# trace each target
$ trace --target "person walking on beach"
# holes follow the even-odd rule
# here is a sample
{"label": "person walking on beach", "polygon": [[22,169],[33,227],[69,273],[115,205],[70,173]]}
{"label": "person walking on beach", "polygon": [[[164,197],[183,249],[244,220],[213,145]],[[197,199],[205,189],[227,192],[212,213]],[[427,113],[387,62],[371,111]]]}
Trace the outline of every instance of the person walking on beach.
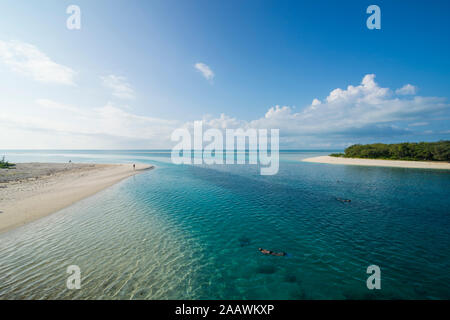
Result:
{"label": "person walking on beach", "polygon": [[133,170],[135,170],[135,164],[133,164]]}

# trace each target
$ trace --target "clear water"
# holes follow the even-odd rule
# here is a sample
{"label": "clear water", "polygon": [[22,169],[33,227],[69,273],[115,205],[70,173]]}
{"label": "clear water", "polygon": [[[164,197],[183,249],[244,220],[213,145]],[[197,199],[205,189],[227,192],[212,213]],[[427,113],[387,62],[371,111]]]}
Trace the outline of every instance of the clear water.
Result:
{"label": "clear water", "polygon": [[[9,232],[0,234],[0,299],[340,299],[450,299],[450,173],[436,170],[341,166],[300,162],[301,158],[319,155],[312,152],[282,152],[279,173],[274,176],[261,176],[257,167],[248,165],[196,166],[173,166],[168,152],[124,151],[34,151],[6,151],[8,161],[25,161],[124,162],[142,162],[156,165],[156,169],[130,178],[54,214]],[[66,290],[67,270],[68,265],[79,265],[82,273],[82,290]],[[381,267],[381,290],[369,291],[366,286],[366,268],[373,264]],[[289,257],[264,256],[257,251],[258,247],[289,252]],[[336,197],[352,199],[351,203],[336,202]]]}

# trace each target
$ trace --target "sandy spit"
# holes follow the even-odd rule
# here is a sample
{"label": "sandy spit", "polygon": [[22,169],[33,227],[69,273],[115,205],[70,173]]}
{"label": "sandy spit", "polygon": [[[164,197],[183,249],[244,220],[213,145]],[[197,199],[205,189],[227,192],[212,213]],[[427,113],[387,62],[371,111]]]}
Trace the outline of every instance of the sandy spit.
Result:
{"label": "sandy spit", "polygon": [[437,162],[415,161],[391,160],[365,159],[349,158],[345,158],[326,156],[320,156],[316,157],[304,159],[301,161],[319,163],[333,164],[348,165],[371,166],[394,167],[408,168],[429,169],[450,169],[450,163],[441,162]]}
{"label": "sandy spit", "polygon": [[90,196],[126,178],[146,170],[153,169],[152,165],[136,164],[136,171],[131,164],[100,164],[50,163],[18,163],[15,169],[0,169],[0,232],[10,230],[58,211],[80,200]]}

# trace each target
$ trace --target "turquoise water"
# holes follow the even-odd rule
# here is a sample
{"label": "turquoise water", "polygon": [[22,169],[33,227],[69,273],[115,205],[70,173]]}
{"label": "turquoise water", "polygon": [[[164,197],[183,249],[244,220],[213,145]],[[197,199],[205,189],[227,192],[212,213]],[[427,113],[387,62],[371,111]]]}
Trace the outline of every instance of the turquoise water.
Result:
{"label": "turquoise water", "polygon": [[[342,166],[300,162],[301,158],[322,154],[318,152],[297,152],[281,153],[280,172],[274,176],[260,176],[258,167],[250,165],[194,166],[178,166],[171,164],[169,154],[165,152],[127,151],[34,151],[6,151],[8,161],[26,161],[123,162],[139,162],[155,164],[156,169],[130,178],[54,214],[9,232],[0,234],[0,299],[340,299],[450,299],[450,173],[436,170]],[[70,265],[79,265],[82,275],[82,290],[66,290],[66,267]],[[381,267],[381,290],[369,291],[366,286],[366,268],[373,264]],[[290,257],[264,256],[257,251],[258,247],[288,252]],[[352,199],[352,203],[340,203],[335,197]]]}

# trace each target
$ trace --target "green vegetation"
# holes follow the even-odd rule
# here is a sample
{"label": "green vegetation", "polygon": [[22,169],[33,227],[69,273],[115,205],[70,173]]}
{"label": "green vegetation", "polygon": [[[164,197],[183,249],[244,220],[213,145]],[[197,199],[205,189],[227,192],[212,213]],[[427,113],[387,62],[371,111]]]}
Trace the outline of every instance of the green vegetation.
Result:
{"label": "green vegetation", "polygon": [[443,161],[450,162],[450,140],[443,141],[428,143],[429,142],[411,143],[389,144],[384,144],[380,143],[364,145],[356,144],[345,149],[345,153],[335,154],[329,155],[334,157],[357,158],[379,159],[400,160],[427,161]]}
{"label": "green vegetation", "polygon": [[4,155],[0,161],[0,169],[5,169],[14,168],[15,166],[15,164],[11,163],[10,163],[7,161],[5,161],[5,157]]}
{"label": "green vegetation", "polygon": [[330,154],[330,156],[337,157],[345,157],[345,154],[343,153],[332,153],[334,154]]}

